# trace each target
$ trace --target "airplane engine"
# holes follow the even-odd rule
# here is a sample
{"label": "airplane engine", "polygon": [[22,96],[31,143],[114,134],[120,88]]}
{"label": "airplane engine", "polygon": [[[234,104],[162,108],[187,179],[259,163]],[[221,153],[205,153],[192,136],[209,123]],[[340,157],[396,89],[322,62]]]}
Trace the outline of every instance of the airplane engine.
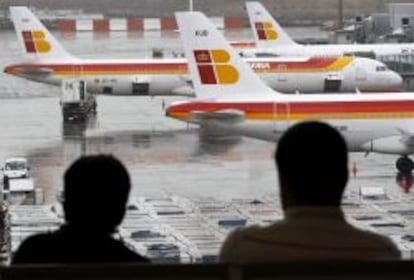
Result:
{"label": "airplane engine", "polygon": [[393,136],[389,137],[381,138],[372,140],[362,146],[363,150],[369,152],[375,152],[389,154],[395,154],[406,155],[414,153],[414,145],[410,145],[405,142],[403,136]]}

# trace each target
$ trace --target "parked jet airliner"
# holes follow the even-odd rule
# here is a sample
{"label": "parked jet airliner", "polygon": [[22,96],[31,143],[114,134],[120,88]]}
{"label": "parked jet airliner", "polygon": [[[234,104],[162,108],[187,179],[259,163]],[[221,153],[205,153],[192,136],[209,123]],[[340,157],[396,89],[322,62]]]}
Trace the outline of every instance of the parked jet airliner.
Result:
{"label": "parked jet airliner", "polygon": [[397,168],[401,170],[411,170],[414,164],[407,156],[414,152],[414,94],[406,93],[384,94],[380,93],[364,94],[336,94],[290,95],[281,94],[266,86],[251,70],[204,15],[197,12],[181,12],[176,15],[196,94],[196,99],[173,103],[166,109],[167,116],[188,122],[225,130],[240,135],[271,141],[277,141],[284,131],[294,123],[306,120],[318,120],[326,122],[338,129],[346,139],[350,151],[361,152],[375,152],[401,155],[397,162]]}
{"label": "parked jet airliner", "polygon": [[[60,86],[63,78],[80,78],[86,80],[89,91],[93,93],[121,95],[194,95],[188,75],[187,59],[168,59],[100,60],[82,59],[75,57],[66,51],[53,36],[31,12],[27,7],[10,7],[11,17],[14,23],[18,38],[24,53],[23,62],[6,67],[4,71],[9,74],[44,83]],[[382,63],[367,58],[341,57],[317,58],[296,57],[292,58],[255,58],[247,60],[250,65],[268,85],[282,92],[332,92],[353,91],[357,89],[362,92],[383,91],[397,91],[401,88],[402,80],[398,74],[390,70]]]}
{"label": "parked jet airliner", "polygon": [[250,23],[253,30],[254,36],[256,43],[256,48],[243,50],[240,52],[242,56],[251,57],[259,54],[263,55],[284,56],[298,55],[311,56],[348,55],[352,54],[369,57],[376,57],[386,55],[414,54],[414,43],[396,44],[337,44],[315,45],[302,45],[295,42],[281,27],[260,2],[246,2],[246,7]]}

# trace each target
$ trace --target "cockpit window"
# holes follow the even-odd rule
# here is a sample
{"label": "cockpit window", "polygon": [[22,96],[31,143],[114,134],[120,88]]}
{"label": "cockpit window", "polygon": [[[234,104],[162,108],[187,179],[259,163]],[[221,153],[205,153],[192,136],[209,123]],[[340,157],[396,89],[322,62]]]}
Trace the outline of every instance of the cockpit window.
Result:
{"label": "cockpit window", "polygon": [[385,66],[377,66],[376,69],[377,72],[380,72],[387,71],[387,67]]}

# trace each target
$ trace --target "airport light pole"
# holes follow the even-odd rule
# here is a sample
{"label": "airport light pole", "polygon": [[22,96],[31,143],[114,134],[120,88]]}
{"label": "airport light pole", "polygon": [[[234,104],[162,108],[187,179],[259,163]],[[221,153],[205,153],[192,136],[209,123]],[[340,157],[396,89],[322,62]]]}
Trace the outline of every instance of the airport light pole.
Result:
{"label": "airport light pole", "polygon": [[343,29],[343,0],[338,0],[338,29]]}

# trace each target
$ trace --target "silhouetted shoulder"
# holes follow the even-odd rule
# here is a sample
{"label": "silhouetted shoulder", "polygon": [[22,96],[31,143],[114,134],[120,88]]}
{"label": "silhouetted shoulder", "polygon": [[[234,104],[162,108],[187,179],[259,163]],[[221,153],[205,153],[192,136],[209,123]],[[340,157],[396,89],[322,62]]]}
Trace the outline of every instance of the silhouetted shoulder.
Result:
{"label": "silhouetted shoulder", "polygon": [[121,242],[105,236],[73,236],[58,231],[53,233],[35,235],[28,238],[21,244],[13,259],[13,264],[32,263],[85,263],[132,262],[149,262],[149,260],[141,256],[129,249]]}
{"label": "silhouetted shoulder", "polygon": [[12,263],[16,264],[23,263],[30,263],[35,261],[38,262],[44,262],[38,257],[46,257],[44,249],[47,248],[47,251],[51,251],[55,248],[54,244],[51,244],[52,240],[54,239],[52,234],[49,233],[36,235],[31,236],[24,240],[13,257]]}

